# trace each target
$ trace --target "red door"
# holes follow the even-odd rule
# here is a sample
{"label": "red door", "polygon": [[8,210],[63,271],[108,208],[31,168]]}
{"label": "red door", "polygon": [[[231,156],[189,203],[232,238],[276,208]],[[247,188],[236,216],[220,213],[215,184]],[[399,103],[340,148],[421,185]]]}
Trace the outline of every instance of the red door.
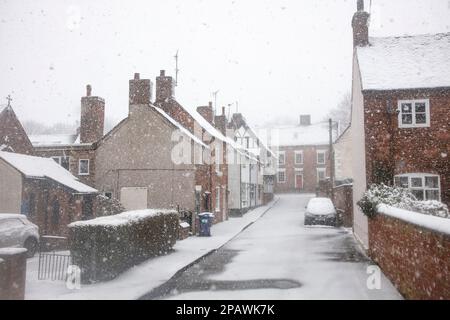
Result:
{"label": "red door", "polygon": [[299,174],[298,173],[295,177],[295,185],[296,189],[303,189],[303,175]]}

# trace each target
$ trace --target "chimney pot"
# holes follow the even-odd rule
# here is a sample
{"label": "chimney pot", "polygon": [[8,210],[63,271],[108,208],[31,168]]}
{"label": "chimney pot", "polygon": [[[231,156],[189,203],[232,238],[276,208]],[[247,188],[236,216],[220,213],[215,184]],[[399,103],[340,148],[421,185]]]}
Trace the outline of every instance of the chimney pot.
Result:
{"label": "chimney pot", "polygon": [[165,70],[160,70],[160,76],[165,76]]}
{"label": "chimney pot", "polygon": [[225,116],[225,107],[222,107],[222,116]]}
{"label": "chimney pot", "polygon": [[91,85],[88,84],[86,87],[86,96],[91,96],[92,89]]}
{"label": "chimney pot", "polygon": [[210,100],[208,103],[208,106],[212,108],[212,102]]}
{"label": "chimney pot", "polygon": [[134,79],[137,80],[141,79],[140,78],[140,74],[139,73],[135,73],[134,75]]}
{"label": "chimney pot", "polygon": [[358,0],[357,3],[357,11],[364,11],[364,0]]}

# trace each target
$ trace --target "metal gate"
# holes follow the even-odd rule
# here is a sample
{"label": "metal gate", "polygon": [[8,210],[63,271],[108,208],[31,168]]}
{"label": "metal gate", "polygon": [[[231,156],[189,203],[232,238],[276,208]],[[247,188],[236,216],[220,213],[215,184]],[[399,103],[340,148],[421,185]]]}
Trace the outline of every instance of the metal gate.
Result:
{"label": "metal gate", "polygon": [[70,264],[71,266],[71,258],[70,254],[59,253],[55,252],[39,252],[38,278],[38,280],[60,280],[65,281],[67,278],[67,271]]}

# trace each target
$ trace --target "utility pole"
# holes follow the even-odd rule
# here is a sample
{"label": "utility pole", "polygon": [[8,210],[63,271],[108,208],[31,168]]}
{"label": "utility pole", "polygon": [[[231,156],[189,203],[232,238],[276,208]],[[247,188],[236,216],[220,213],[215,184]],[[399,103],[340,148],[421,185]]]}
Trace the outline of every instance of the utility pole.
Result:
{"label": "utility pole", "polygon": [[178,71],[179,73],[178,64],[178,49],[175,56],[174,55],[175,61],[175,86],[177,86],[178,82]]}
{"label": "utility pole", "polygon": [[330,184],[331,198],[334,202],[334,179],[335,181],[334,174],[334,160],[333,141],[332,133],[333,127],[332,129],[333,122],[331,118],[329,120],[329,150],[330,170]]}

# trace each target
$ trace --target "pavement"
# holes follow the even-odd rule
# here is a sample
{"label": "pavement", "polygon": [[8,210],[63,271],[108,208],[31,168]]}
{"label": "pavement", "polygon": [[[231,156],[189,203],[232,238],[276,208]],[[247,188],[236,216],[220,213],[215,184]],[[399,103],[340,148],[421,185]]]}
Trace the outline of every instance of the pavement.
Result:
{"label": "pavement", "polygon": [[113,280],[84,285],[79,288],[68,287],[64,281],[38,280],[38,255],[27,261],[27,273],[25,299],[72,299],[76,300],[85,299],[91,300],[96,299],[137,299],[146,293],[162,285],[193,264],[217,250],[257,220],[275,204],[276,200],[265,206],[261,206],[248,212],[242,217],[232,217],[225,221],[212,226],[212,237],[193,236],[181,241],[177,241],[172,251],[167,254],[149,259],[127,270]]}
{"label": "pavement", "polygon": [[365,254],[353,237],[351,230],[331,227],[307,226],[303,225],[305,206],[312,195],[293,194],[280,196],[274,206],[247,228],[224,245],[192,263],[176,274],[169,280],[144,294],[140,299],[244,299],[403,299],[391,283]]}

